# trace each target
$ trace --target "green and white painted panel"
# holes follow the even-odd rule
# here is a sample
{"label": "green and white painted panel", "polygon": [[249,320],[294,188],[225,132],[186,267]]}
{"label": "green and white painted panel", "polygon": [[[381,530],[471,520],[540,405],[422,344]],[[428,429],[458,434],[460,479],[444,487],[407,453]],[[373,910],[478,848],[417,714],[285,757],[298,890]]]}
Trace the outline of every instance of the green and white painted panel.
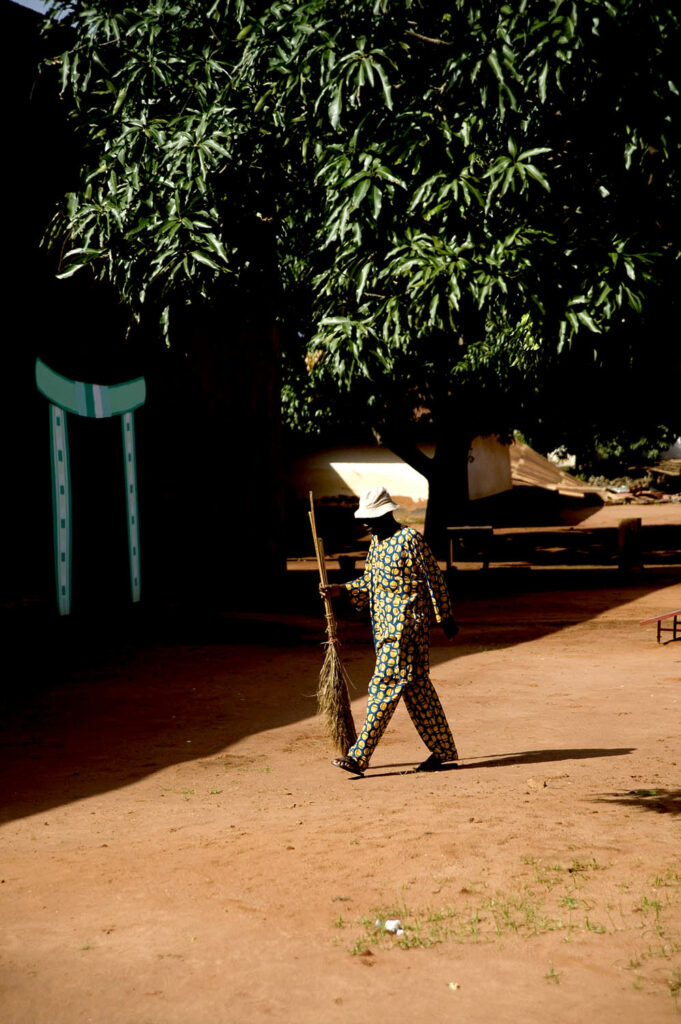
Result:
{"label": "green and white painted panel", "polygon": [[82,416],[94,418],[105,418],[131,411],[145,403],[146,396],[146,383],[144,378],[137,378],[131,381],[111,386],[93,384],[70,380],[55,372],[38,358],[35,369],[36,383],[39,391],[55,404],[69,412]]}
{"label": "green and white painted panel", "polygon": [[50,400],[50,424],[54,533],[57,598],[59,615],[68,615],[71,609],[72,561],[71,492],[66,412],[90,418],[101,419],[121,415],[123,441],[128,543],[132,601],[139,602],[141,594],[139,527],[134,421],[133,412],[146,400],[146,383],[143,377],[115,385],[99,385],[70,380],[57,373],[38,358],[35,368],[37,389]]}

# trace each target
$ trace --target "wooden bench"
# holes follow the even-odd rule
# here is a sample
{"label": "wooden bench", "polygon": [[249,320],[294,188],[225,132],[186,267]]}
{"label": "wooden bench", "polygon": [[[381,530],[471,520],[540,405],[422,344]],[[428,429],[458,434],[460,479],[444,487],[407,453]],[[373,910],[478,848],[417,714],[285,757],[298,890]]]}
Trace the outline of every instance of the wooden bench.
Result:
{"label": "wooden bench", "polygon": [[[621,519],[618,526],[589,528],[574,526],[503,527],[498,529],[488,525],[472,525],[450,526],[445,529],[448,539],[448,569],[452,569],[454,562],[480,561],[484,569],[488,569],[491,561],[495,563],[537,565],[555,564],[563,551],[567,564],[609,565],[615,558],[620,569],[639,568],[643,566],[644,532],[640,518]],[[675,538],[667,538],[665,542],[678,544],[679,526],[668,528],[675,531]],[[659,528],[651,527],[657,539]]]}
{"label": "wooden bench", "polygon": [[[672,640],[681,639],[681,609],[677,609],[663,614],[640,621],[641,626],[653,623],[657,623],[657,642],[659,643],[661,639],[661,632],[665,631],[673,633]],[[666,627],[662,626],[662,622],[671,618],[673,622],[672,626]]]}

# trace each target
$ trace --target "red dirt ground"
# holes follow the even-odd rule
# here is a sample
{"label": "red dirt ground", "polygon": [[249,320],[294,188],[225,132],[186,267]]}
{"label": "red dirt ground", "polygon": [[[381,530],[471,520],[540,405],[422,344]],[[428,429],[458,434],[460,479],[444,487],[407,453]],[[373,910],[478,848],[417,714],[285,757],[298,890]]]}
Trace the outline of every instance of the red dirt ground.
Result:
{"label": "red dirt ground", "polygon": [[[453,646],[434,633],[432,675],[459,743],[462,769],[425,776],[411,773],[426,752],[401,707],[364,778],[357,780],[335,769],[313,697],[322,657],[318,617],[232,617],[208,637],[177,634],[144,644],[88,649],[67,672],[17,694],[2,723],[6,744],[0,841],[2,928],[0,1002],[4,1024],[259,1024],[270,1021],[335,1024],[360,1019],[423,1021],[636,1024],[679,1020],[681,999],[681,643],[656,644],[654,627],[639,627],[638,620],[681,605],[680,574],[667,568],[623,577],[616,571],[492,575],[490,585],[469,586],[456,611],[464,629]],[[366,622],[342,622],[343,658],[357,686],[352,709],[360,720],[373,659]],[[399,917],[405,934],[393,937],[380,929],[385,917]]]}

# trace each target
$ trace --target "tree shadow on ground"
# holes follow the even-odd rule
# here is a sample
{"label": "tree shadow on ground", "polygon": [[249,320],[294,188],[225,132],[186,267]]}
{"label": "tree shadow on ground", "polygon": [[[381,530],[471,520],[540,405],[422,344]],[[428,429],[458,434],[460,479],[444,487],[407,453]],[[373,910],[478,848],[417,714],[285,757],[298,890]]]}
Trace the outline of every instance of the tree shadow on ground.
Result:
{"label": "tree shadow on ground", "polygon": [[670,790],[662,788],[652,788],[648,789],[638,789],[622,793],[617,793],[602,797],[596,802],[637,808],[662,814],[670,814],[674,816],[681,814],[681,789]]}
{"label": "tree shadow on ground", "polygon": [[[5,673],[0,711],[1,781],[0,822],[7,822],[128,785],[175,764],[211,757],[249,736],[313,718],[316,712],[316,688],[324,655],[320,636],[301,644],[302,631],[260,621],[219,624],[205,621],[197,632],[178,622],[160,624],[135,615],[126,619],[52,620],[43,622],[33,638],[15,623],[13,671]],[[374,652],[368,643],[351,657],[357,679],[369,679]],[[211,633],[211,643],[193,641]],[[357,687],[352,697],[360,697],[367,689]]]}
{"label": "tree shadow on ground", "polygon": [[[251,735],[310,719],[316,712],[316,687],[323,658],[324,624],[312,574],[290,574],[304,576],[276,606],[257,613],[236,611],[220,614],[198,607],[114,610],[93,604],[86,613],[61,621],[44,608],[4,612],[6,669],[3,682],[0,730],[3,796],[0,821],[7,821],[130,784],[171,765],[212,756]],[[554,632],[677,581],[667,573],[648,573],[630,580],[611,574],[570,574],[568,590],[559,590],[560,577],[542,573],[531,579],[505,576],[492,583],[476,578],[477,593],[463,594],[456,611],[463,624],[461,639],[451,646],[437,629],[433,632],[432,665],[440,665],[464,654],[514,646]],[[374,663],[368,620],[348,617],[341,623],[342,657],[355,684],[351,699],[363,698]],[[509,764],[584,756],[608,756],[608,752],[538,751],[481,759],[464,766],[499,767]]]}

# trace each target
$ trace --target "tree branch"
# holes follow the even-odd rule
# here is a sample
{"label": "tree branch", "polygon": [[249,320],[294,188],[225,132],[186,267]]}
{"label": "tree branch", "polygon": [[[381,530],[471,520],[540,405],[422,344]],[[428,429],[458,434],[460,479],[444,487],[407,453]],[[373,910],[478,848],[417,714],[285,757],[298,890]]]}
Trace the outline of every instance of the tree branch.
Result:
{"label": "tree branch", "polygon": [[452,45],[450,42],[437,38],[427,36],[410,29],[406,29],[406,35],[434,45],[448,47]]}
{"label": "tree branch", "polygon": [[381,434],[378,430],[373,429],[374,435],[381,444],[390,450],[416,471],[428,479],[433,470],[433,459],[425,454],[412,442],[391,434]]}

